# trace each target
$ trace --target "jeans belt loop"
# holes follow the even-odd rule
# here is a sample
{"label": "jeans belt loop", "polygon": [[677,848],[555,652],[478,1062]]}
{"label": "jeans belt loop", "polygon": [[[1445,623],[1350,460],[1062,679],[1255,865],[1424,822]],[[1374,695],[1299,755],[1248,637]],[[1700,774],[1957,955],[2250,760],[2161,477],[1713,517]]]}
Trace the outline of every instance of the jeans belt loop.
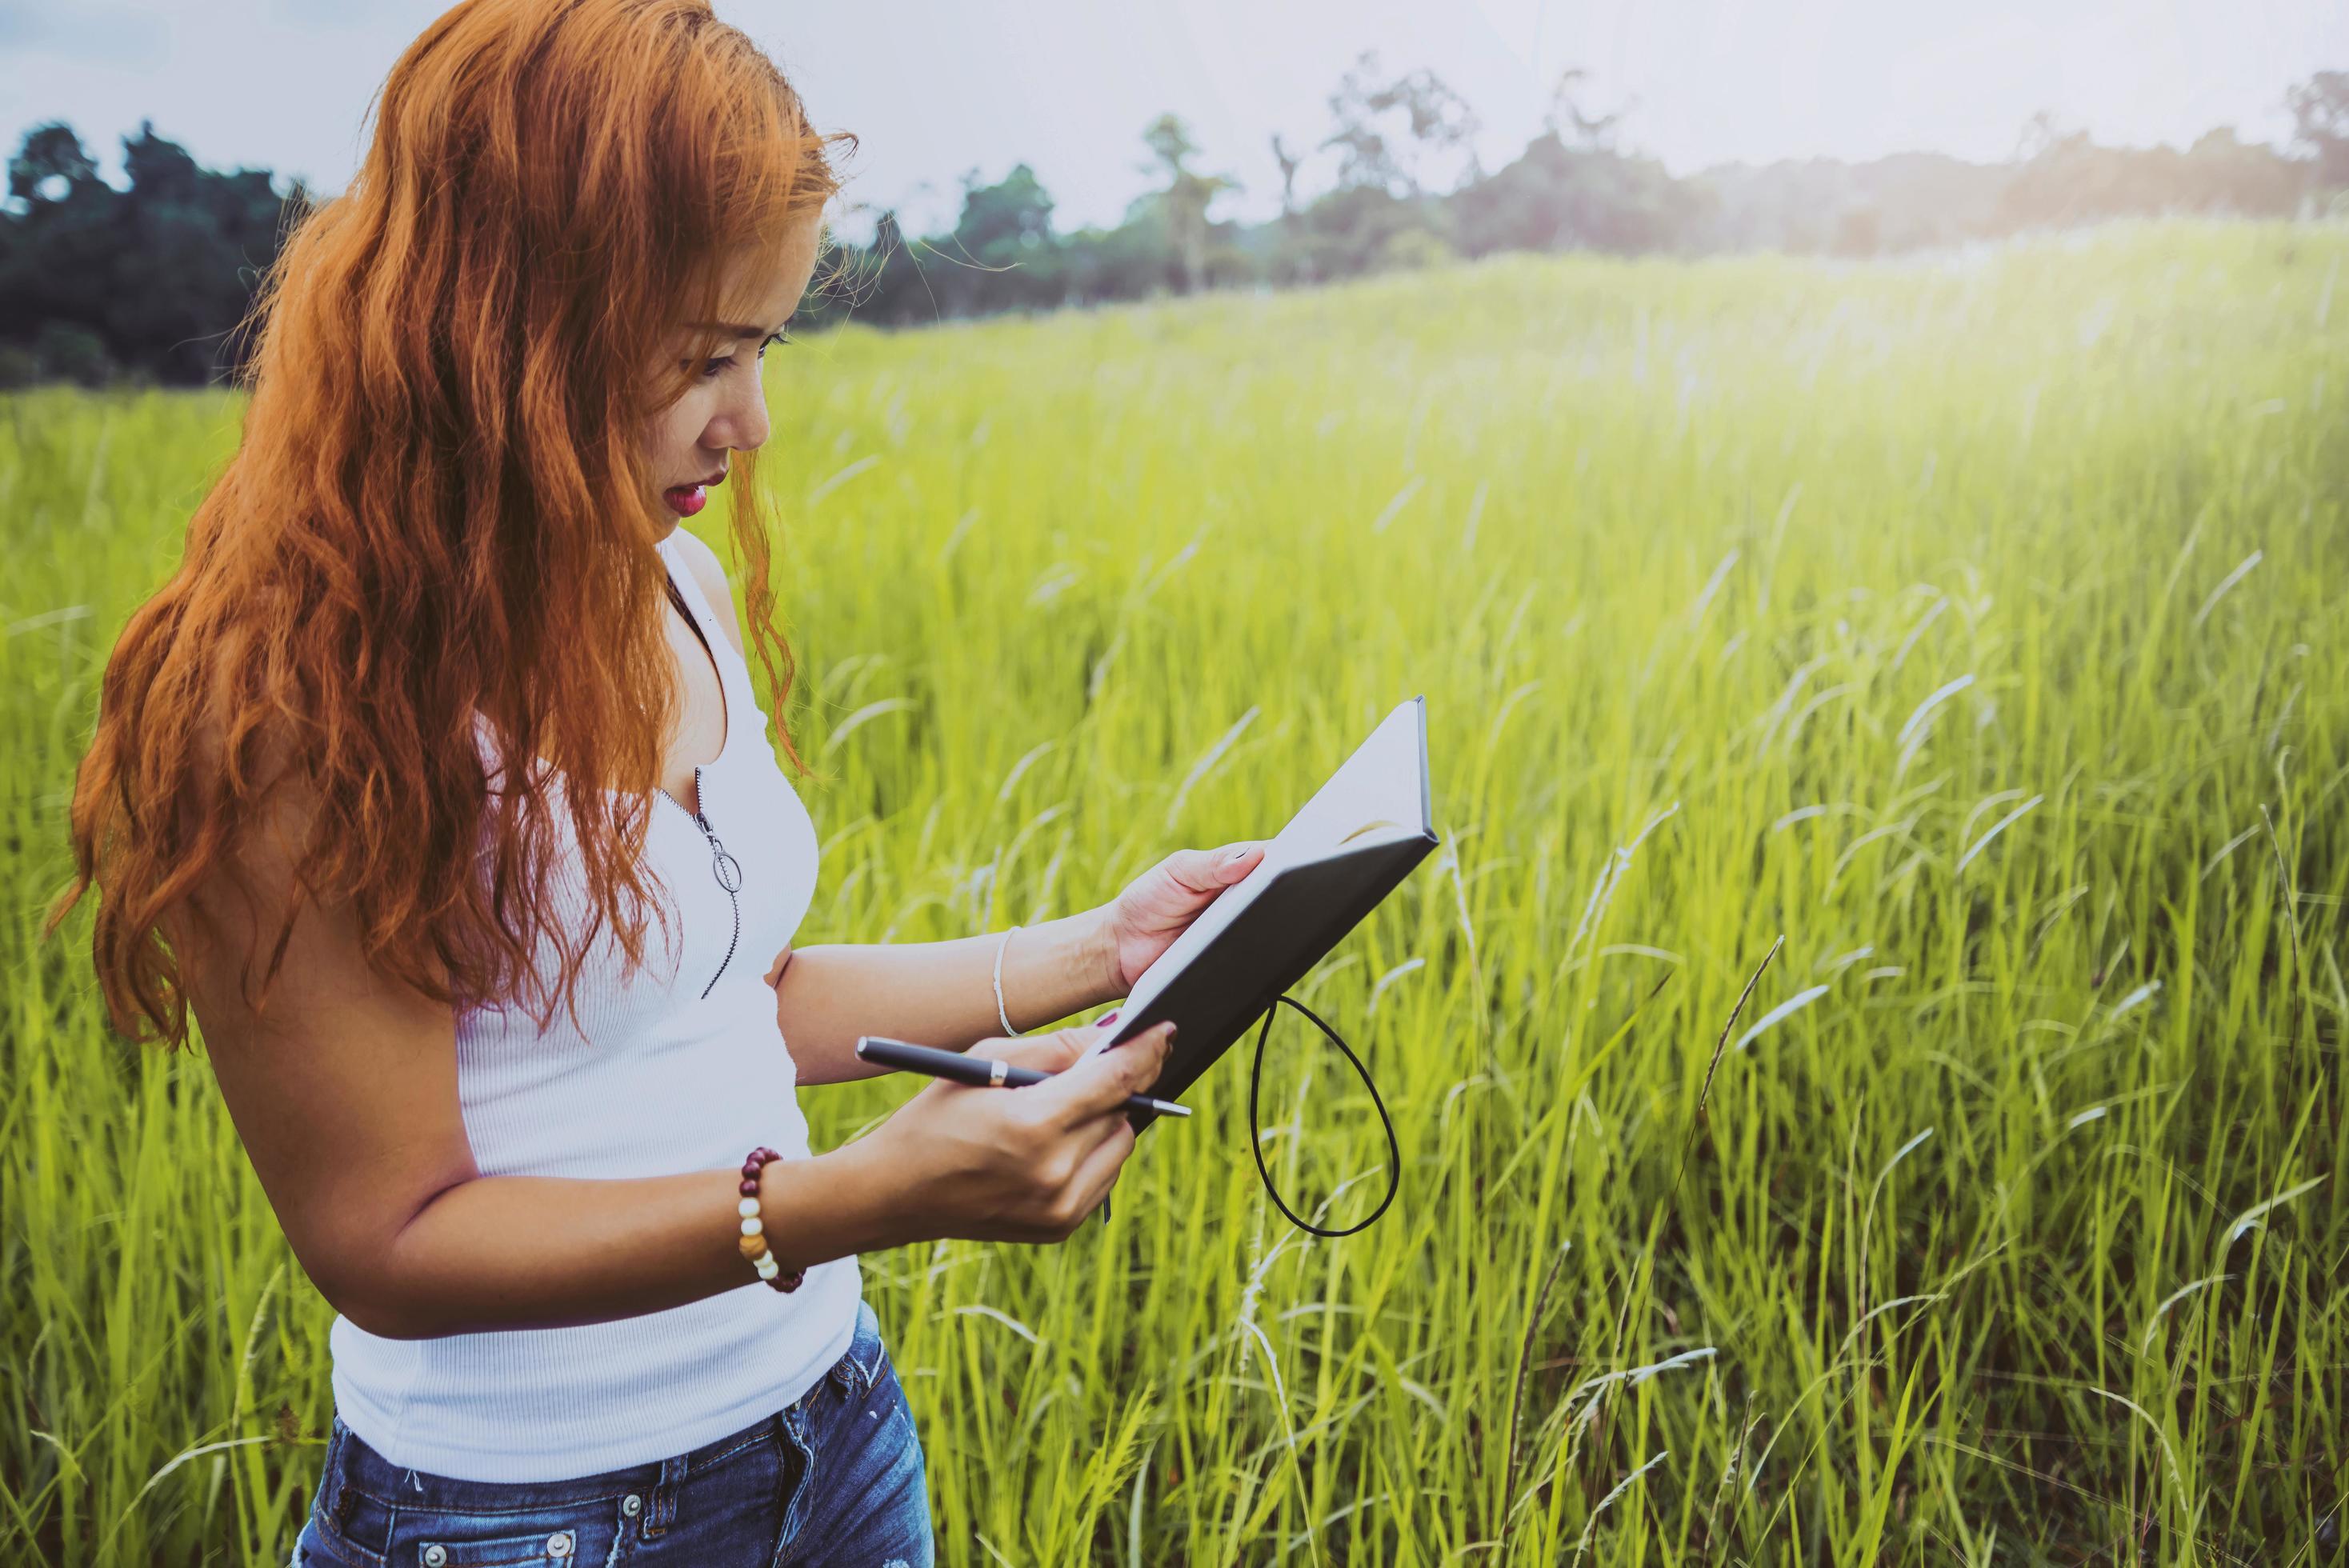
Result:
{"label": "jeans belt loop", "polygon": [[330,1434],[322,1467],[322,1483],[326,1511],[338,1527],[347,1525],[354,1498],[348,1483],[347,1449],[350,1430],[337,1420],[330,1424]]}
{"label": "jeans belt loop", "polygon": [[873,1346],[869,1362],[859,1360],[854,1363],[860,1399],[869,1398],[877,1383],[881,1362],[885,1350],[877,1339]]}
{"label": "jeans belt loop", "polygon": [[651,1537],[660,1535],[676,1520],[678,1498],[687,1477],[688,1456],[680,1454],[664,1459],[641,1527],[642,1535]]}

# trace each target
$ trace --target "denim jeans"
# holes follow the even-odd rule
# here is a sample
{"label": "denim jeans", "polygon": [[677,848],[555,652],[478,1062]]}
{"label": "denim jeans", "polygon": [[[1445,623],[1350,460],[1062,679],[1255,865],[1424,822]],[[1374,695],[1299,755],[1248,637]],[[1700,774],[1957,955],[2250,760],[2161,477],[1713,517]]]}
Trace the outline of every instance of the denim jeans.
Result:
{"label": "denim jeans", "polygon": [[554,1482],[499,1483],[447,1478],[391,1464],[335,1418],[312,1511],[294,1547],[291,1568],[615,1568],[621,1563],[653,1568],[787,1568],[833,1563],[885,1568],[933,1568],[933,1546],[923,1458],[906,1401],[869,1305],[862,1305],[850,1349],[801,1400],[739,1431],[669,1459]]}

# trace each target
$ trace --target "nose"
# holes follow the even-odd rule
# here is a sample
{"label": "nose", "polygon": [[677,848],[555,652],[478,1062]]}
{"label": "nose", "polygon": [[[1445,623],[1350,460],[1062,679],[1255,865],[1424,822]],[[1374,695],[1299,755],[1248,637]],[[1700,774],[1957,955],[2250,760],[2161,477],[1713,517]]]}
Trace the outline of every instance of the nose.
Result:
{"label": "nose", "polygon": [[762,446],[769,437],[771,428],[766,408],[762,377],[755,373],[740,378],[740,388],[721,407],[706,436],[705,445],[715,449],[752,449]]}

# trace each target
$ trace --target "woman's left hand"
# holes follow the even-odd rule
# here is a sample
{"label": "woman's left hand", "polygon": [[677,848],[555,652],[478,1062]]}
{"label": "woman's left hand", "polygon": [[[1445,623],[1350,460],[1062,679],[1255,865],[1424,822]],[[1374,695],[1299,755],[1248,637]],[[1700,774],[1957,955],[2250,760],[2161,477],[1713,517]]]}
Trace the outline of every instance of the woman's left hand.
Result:
{"label": "woman's left hand", "polygon": [[1209,850],[1177,850],[1136,879],[1100,912],[1114,959],[1116,995],[1124,997],[1139,976],[1157,959],[1225,888],[1243,879],[1260,863],[1264,847],[1261,841],[1243,841]]}

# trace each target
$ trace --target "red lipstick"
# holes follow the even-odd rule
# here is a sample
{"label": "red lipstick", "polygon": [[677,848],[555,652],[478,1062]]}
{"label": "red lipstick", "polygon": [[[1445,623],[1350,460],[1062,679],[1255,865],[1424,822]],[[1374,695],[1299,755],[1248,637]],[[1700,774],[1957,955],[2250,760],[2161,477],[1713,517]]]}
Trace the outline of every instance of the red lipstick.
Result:
{"label": "red lipstick", "polygon": [[722,469],[716,474],[688,484],[671,487],[663,492],[663,498],[671,510],[682,517],[693,516],[702,510],[707,501],[706,487],[722,483],[727,474]]}

